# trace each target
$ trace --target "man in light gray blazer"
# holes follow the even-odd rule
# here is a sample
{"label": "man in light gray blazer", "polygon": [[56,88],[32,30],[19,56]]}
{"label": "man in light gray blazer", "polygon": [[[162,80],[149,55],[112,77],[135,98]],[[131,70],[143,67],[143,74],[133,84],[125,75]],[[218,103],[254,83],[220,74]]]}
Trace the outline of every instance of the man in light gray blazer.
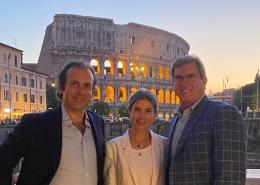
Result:
{"label": "man in light gray blazer", "polygon": [[205,69],[199,58],[195,56],[188,55],[179,58],[173,63],[171,71],[173,78],[173,83],[176,94],[180,99],[181,105],[176,111],[170,126],[167,148],[166,179],[166,184],[179,185],[213,185],[221,184],[232,185],[245,184],[246,176],[246,147],[247,135],[245,125],[241,116],[236,108],[224,102],[211,100],[205,95],[205,91],[207,80]]}

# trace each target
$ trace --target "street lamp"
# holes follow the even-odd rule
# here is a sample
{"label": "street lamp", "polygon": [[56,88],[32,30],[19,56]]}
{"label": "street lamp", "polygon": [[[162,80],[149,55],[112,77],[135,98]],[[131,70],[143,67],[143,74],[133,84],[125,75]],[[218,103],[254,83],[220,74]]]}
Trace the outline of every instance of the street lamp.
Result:
{"label": "street lamp", "polygon": [[135,66],[131,61],[130,65],[131,75],[137,82],[137,87],[138,85],[138,81],[143,77],[144,67],[141,65],[139,68],[136,64]]}
{"label": "street lamp", "polygon": [[227,76],[226,74],[223,78],[223,93],[225,89],[226,91],[226,83],[228,82],[229,78],[228,74]]}
{"label": "street lamp", "polygon": [[259,75],[259,69],[258,69],[256,81],[257,85],[256,90],[257,92],[256,96],[257,94],[256,101],[256,110],[259,111],[258,108],[258,102],[259,98],[258,100],[259,93],[258,95],[259,91],[259,81],[258,83]]}

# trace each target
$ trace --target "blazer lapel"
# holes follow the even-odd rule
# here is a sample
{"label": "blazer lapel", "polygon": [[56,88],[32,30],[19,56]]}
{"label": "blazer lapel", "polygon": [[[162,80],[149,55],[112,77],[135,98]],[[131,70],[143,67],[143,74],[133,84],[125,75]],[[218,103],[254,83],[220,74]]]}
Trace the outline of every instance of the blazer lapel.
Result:
{"label": "blazer lapel", "polygon": [[199,103],[192,112],[191,116],[190,116],[189,120],[186,124],[184,128],[183,132],[179,140],[179,142],[176,149],[176,153],[178,153],[184,144],[189,134],[193,128],[196,125],[203,114],[205,108],[208,101],[208,99],[206,95]]}
{"label": "blazer lapel", "polygon": [[171,149],[173,136],[175,129],[177,123],[179,119],[179,115],[177,113],[176,116],[171,120],[169,128],[168,140],[166,149],[167,153],[166,160],[166,162],[167,160],[166,165],[170,164],[171,158]]}
{"label": "blazer lapel", "polygon": [[52,173],[54,174],[59,166],[61,154],[62,140],[62,114],[61,107],[58,107],[58,108],[52,111],[48,112],[45,113],[48,115],[44,115],[45,117],[45,121],[44,125],[46,126],[47,144],[48,142],[49,152],[50,156],[52,165]]}
{"label": "blazer lapel", "polygon": [[91,114],[87,111],[88,116],[89,118],[89,122],[91,126],[91,130],[93,134],[94,141],[96,146],[97,151],[99,150],[100,146],[99,142],[97,141],[99,141],[98,138],[98,132],[96,127],[97,127],[95,123],[94,125],[95,118],[91,115],[93,114]]}
{"label": "blazer lapel", "polygon": [[136,162],[134,160],[132,154],[131,156],[131,151],[132,149],[130,143],[130,141],[128,129],[123,136],[122,135],[123,139],[123,140],[121,149],[123,154],[124,157],[125,155],[125,159],[127,163],[130,173],[133,179],[133,182],[137,182],[137,178],[136,169],[135,171],[136,167]]}
{"label": "blazer lapel", "polygon": [[[153,164],[153,169],[152,184],[155,185],[156,185],[158,180],[158,175],[161,175],[160,174],[160,168],[162,161],[160,161],[164,158],[160,156],[164,156],[163,155],[161,148],[162,147],[160,142],[158,138],[156,136],[151,130],[150,132],[152,140],[151,146],[153,161],[152,160]],[[155,174],[159,174],[157,175],[153,175]]]}

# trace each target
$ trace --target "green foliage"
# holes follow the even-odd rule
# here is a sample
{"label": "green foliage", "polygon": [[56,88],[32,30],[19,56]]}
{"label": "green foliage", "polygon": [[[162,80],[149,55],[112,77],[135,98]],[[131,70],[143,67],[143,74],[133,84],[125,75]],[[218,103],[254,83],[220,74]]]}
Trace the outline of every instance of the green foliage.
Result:
{"label": "green foliage", "polygon": [[[242,112],[246,112],[247,107],[250,107],[250,109],[255,109],[256,97],[256,87],[255,83],[251,83],[242,87],[236,91],[234,96],[233,103],[240,111],[242,108]],[[242,99],[241,97],[242,94]],[[242,104],[242,107],[241,106]]]}
{"label": "green foliage", "polygon": [[119,107],[118,113],[118,117],[128,117],[129,116],[128,113],[127,109],[125,105],[121,105],[123,106]]}
{"label": "green foliage", "polygon": [[90,106],[90,109],[100,115],[107,115],[108,117],[110,110],[109,105],[105,102],[101,101],[98,101],[94,103]]}
{"label": "green foliage", "polygon": [[46,98],[47,108],[54,108],[58,106],[59,105],[59,101],[57,100],[56,93],[56,88],[52,86],[50,85],[52,84],[47,83],[46,86]]}

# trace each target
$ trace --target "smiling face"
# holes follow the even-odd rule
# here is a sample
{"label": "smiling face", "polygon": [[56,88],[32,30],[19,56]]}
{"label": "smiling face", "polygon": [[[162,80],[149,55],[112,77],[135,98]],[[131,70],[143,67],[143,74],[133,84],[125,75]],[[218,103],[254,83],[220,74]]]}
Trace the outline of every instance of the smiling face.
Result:
{"label": "smiling face", "polygon": [[59,89],[63,92],[62,102],[67,112],[84,112],[86,108],[86,106],[90,103],[93,93],[92,84],[93,86],[93,76],[91,72],[87,69],[85,68],[81,68],[73,67],[75,68],[70,68],[67,72],[67,76],[65,85],[63,89]]}
{"label": "smiling face", "polygon": [[133,105],[129,113],[130,114],[130,118],[132,125],[133,130],[146,131],[147,131],[151,128],[150,127],[154,120],[155,116],[155,112],[152,104],[149,100],[145,99],[139,99],[141,100],[137,100]]}
{"label": "smiling face", "polygon": [[181,104],[184,109],[188,108],[195,104],[205,93],[206,83],[207,83],[207,79],[205,76],[203,77],[200,76],[197,66],[193,63],[189,63],[179,67],[175,68],[174,73],[174,80],[173,78],[174,89],[176,93],[176,95],[180,98]]}

